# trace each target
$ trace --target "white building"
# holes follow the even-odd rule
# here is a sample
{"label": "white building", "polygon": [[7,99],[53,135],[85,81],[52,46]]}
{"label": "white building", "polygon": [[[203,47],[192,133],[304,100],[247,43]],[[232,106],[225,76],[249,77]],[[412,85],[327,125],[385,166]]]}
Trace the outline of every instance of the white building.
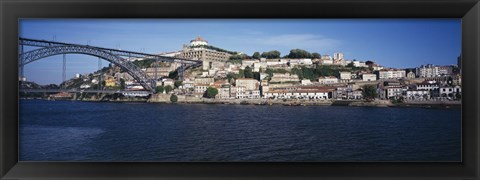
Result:
{"label": "white building", "polygon": [[344,54],[342,53],[334,53],[333,59],[336,60],[343,60],[344,58]]}
{"label": "white building", "polygon": [[362,80],[365,81],[376,81],[377,79],[377,78],[376,74],[375,74],[366,73],[362,74]]}
{"label": "white building", "polygon": [[190,46],[197,46],[208,45],[208,41],[207,41],[199,36],[196,37],[196,38],[190,41]]}
{"label": "white building", "polygon": [[345,80],[350,80],[351,78],[351,72],[340,72],[340,79]]}
{"label": "white building", "polygon": [[338,83],[338,78],[337,78],[333,76],[326,76],[324,77],[319,77],[318,82],[321,84],[333,84]]}
{"label": "white building", "polygon": [[302,85],[311,85],[312,83],[310,79],[302,79],[301,82]]}
{"label": "white building", "polygon": [[426,90],[420,90],[416,89],[418,90],[408,90],[406,91],[406,95],[405,99],[410,100],[414,100],[419,101],[426,100],[430,99],[430,91]]}
{"label": "white building", "polygon": [[378,72],[378,78],[381,79],[397,79],[406,77],[406,71],[404,70],[381,70],[376,72]]}
{"label": "white building", "polygon": [[282,90],[277,90],[271,91],[264,93],[264,98],[275,99],[318,99],[325,100],[330,99],[329,91],[319,89],[317,90],[298,90],[294,91]]}

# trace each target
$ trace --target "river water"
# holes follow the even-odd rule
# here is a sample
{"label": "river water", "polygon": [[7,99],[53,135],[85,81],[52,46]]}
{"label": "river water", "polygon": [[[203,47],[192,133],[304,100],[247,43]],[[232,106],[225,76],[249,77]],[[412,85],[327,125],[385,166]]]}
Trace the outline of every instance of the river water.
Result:
{"label": "river water", "polygon": [[282,106],[187,104],[117,103],[99,102],[25,100],[20,100],[19,161],[202,161],[461,161],[461,112],[460,108],[446,109],[357,107],[331,106]]}

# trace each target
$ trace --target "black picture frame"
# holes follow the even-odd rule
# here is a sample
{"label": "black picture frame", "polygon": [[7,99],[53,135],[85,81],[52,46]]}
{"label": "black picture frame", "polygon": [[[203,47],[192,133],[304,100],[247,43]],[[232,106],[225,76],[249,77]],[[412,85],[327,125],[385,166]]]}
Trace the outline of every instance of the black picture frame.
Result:
{"label": "black picture frame", "polygon": [[[480,157],[479,89],[480,49],[480,0],[299,0],[246,0],[242,1],[230,0],[204,0],[200,1],[188,0],[175,1],[171,0],[152,1],[148,0],[139,1],[131,0],[119,1],[97,0],[40,0],[36,1],[26,0],[0,0],[0,43],[0,101],[0,179],[149,179],[269,179],[433,179],[480,179]],[[334,163],[312,162],[298,163],[259,163],[247,162],[235,163],[231,162],[213,163],[200,162],[196,163],[174,163],[140,162],[136,163],[50,162],[18,162],[18,61],[18,18],[462,18],[462,81],[463,86],[462,115],[462,162],[370,162],[348,163],[342,162]]]}

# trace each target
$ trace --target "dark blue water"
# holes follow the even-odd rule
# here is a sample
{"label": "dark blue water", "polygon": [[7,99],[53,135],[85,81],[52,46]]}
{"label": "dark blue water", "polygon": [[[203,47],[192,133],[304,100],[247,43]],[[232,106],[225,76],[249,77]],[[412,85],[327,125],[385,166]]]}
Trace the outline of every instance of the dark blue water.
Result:
{"label": "dark blue water", "polygon": [[192,104],[109,103],[63,101],[20,100],[20,161],[461,161],[461,109],[390,108],[322,106],[294,106],[214,105]]}

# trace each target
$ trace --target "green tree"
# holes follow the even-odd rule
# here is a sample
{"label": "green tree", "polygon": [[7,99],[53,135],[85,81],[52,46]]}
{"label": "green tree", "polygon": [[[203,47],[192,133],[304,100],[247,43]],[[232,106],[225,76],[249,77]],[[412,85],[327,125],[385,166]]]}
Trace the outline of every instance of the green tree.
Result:
{"label": "green tree", "polygon": [[319,53],[315,52],[313,53],[312,54],[312,58],[319,59],[321,56]]}
{"label": "green tree", "polygon": [[280,54],[281,54],[280,52],[276,50],[271,50],[273,51],[263,52],[261,55],[261,57],[269,59],[280,58]]}
{"label": "green tree", "polygon": [[120,88],[121,90],[125,89],[125,80],[124,79],[120,79]]}
{"label": "green tree", "polygon": [[311,58],[313,57],[311,53],[307,51],[300,49],[292,49],[289,54],[288,57],[291,58]]}
{"label": "green tree", "polygon": [[177,88],[181,86],[183,82],[179,80],[177,80],[177,82],[176,80],[174,84],[175,88]]}
{"label": "green tree", "polygon": [[205,95],[207,98],[215,98],[215,97],[218,93],[218,89],[217,89],[213,87],[208,87]]}
{"label": "green tree", "polygon": [[174,71],[169,73],[168,77],[172,79],[176,79],[178,76],[178,71],[176,70]]}
{"label": "green tree", "polygon": [[256,59],[260,59],[260,53],[258,52],[254,52],[254,55],[253,53],[252,58]]}
{"label": "green tree", "polygon": [[157,86],[155,89],[157,93],[163,93],[164,91],[164,87],[162,86]]}
{"label": "green tree", "polygon": [[374,62],[369,60],[364,63],[369,66],[374,64]]}
{"label": "green tree", "polygon": [[346,67],[353,68],[354,67],[354,63],[352,62],[348,64],[347,63]]}
{"label": "green tree", "polygon": [[368,101],[370,101],[376,98],[377,97],[377,93],[376,88],[374,85],[364,85],[363,87],[362,94],[363,98],[367,100]]}
{"label": "green tree", "polygon": [[176,95],[172,94],[170,97],[170,101],[173,103],[177,102],[178,101],[178,97]]}
{"label": "green tree", "polygon": [[168,93],[172,91],[174,89],[169,85],[168,85],[164,87],[165,92]]}
{"label": "green tree", "polygon": [[244,73],[244,77],[247,78],[253,78],[253,74],[252,70],[248,65],[246,68],[245,66]]}

